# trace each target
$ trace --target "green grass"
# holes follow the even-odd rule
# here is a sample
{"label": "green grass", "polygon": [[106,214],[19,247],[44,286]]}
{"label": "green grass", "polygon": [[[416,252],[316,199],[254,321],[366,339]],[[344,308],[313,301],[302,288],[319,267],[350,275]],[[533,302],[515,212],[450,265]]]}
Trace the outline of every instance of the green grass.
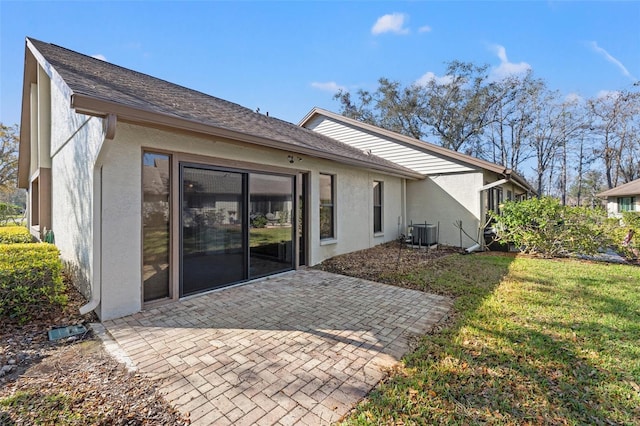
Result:
{"label": "green grass", "polygon": [[[50,393],[35,391],[18,391],[13,395],[5,399],[0,400],[0,407],[12,408],[12,412],[21,419],[27,420],[31,424],[62,425],[99,424],[99,416],[91,416],[87,417],[81,414],[75,413],[74,407],[83,403],[84,395],[77,394],[73,395]],[[14,424],[8,415],[4,416],[0,412],[0,424]]]}
{"label": "green grass", "polygon": [[566,260],[548,260],[486,254],[443,258],[418,270],[393,277],[401,285],[455,296],[454,317],[442,332],[424,337],[414,352],[404,358],[404,367],[396,371],[370,395],[345,422],[351,424],[611,424],[640,425],[640,268],[626,265],[612,265]]}
{"label": "green grass", "polygon": [[265,245],[273,243],[278,243],[282,241],[290,241],[292,238],[292,227],[272,227],[270,228],[250,228],[250,246],[253,247]]}

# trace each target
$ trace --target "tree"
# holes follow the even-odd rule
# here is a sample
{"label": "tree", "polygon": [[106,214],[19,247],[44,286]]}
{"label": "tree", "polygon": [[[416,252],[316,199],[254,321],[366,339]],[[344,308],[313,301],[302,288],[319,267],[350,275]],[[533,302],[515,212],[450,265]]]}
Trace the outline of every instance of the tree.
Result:
{"label": "tree", "polygon": [[569,194],[577,199],[577,205],[582,206],[587,206],[594,207],[599,206],[603,203],[596,195],[604,189],[604,181],[602,173],[597,170],[588,170],[584,173],[578,174],[574,183],[569,189]]}
{"label": "tree", "polygon": [[618,185],[629,181],[640,175],[640,166],[638,162],[640,158],[640,140],[638,136],[640,107],[640,93],[626,91],[610,92],[589,101],[589,107],[594,119],[593,128],[599,142],[595,153],[602,158],[605,176],[608,188],[612,188]]}
{"label": "tree", "polygon": [[432,129],[432,133],[440,138],[442,146],[457,151],[461,151],[481,157],[483,153],[481,138],[486,128],[494,117],[492,113],[494,107],[499,101],[494,83],[489,83],[488,66],[477,66],[471,63],[453,61],[448,64],[445,78],[430,78],[419,88],[427,102],[426,108],[422,111],[421,121]]}
{"label": "tree", "polygon": [[334,97],[341,105],[341,114],[348,117],[418,139],[426,135],[424,127],[420,117],[423,101],[420,97],[420,91],[418,86],[414,85],[402,88],[399,82],[389,80],[381,77],[378,82],[379,86],[374,93],[363,90],[357,91],[357,102],[353,101],[350,92],[340,90]]}
{"label": "tree", "polygon": [[19,139],[19,130],[17,125],[10,127],[0,123],[0,190],[7,191],[7,190],[12,191],[16,186],[18,161]]}
{"label": "tree", "polygon": [[532,106],[536,95],[544,85],[544,81],[534,79],[531,70],[525,76],[509,76],[495,83],[497,101],[493,111],[494,116],[489,126],[488,139],[490,143],[493,155],[492,161],[514,170],[519,171],[523,163],[532,157],[532,150],[528,143],[532,134],[533,113]]}
{"label": "tree", "polygon": [[429,135],[437,136],[441,145],[450,149],[478,155],[483,151],[480,138],[493,116],[491,112],[496,101],[493,84],[488,82],[487,66],[477,66],[471,63],[453,61],[447,65],[446,76],[441,78],[432,77],[405,87],[398,82],[383,78],[379,79],[379,87],[373,92],[362,90],[357,91],[355,101],[349,91],[340,91],[333,97],[341,103],[340,113],[346,116],[418,139]]}

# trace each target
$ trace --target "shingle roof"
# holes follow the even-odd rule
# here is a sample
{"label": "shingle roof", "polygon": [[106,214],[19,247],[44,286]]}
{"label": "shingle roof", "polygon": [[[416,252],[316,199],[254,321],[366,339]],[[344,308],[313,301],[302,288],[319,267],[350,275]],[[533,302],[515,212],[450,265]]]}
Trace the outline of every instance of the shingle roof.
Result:
{"label": "shingle roof", "polygon": [[321,115],[353,127],[361,129],[367,132],[373,133],[387,139],[392,139],[397,143],[455,161],[470,165],[474,167],[494,172],[500,174],[508,174],[513,179],[533,193],[537,191],[522,177],[513,171],[503,166],[443,147],[366,123],[316,107],[315,106],[298,124],[302,126],[309,122],[317,115]]}
{"label": "shingle roof", "polygon": [[[27,45],[31,44],[62,78],[75,97],[82,96],[113,105],[169,118],[197,124],[203,133],[207,133],[207,129],[222,129],[241,141],[250,143],[275,142],[284,149],[297,153],[306,154],[393,173],[409,177],[420,177],[414,171],[373,155],[369,155],[356,148],[288,122],[261,114],[237,104],[94,58],[73,51],[59,46],[28,38]],[[100,111],[105,115],[113,111]]]}
{"label": "shingle roof", "polygon": [[596,195],[599,197],[626,196],[640,195],[640,179],[636,179],[636,180],[626,183],[602,192]]}

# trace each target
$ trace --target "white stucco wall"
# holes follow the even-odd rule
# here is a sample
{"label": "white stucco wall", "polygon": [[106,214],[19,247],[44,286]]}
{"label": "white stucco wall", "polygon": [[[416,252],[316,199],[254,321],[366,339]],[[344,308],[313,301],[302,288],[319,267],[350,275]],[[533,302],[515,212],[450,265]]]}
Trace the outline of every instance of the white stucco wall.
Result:
{"label": "white stucco wall", "polygon": [[52,217],[52,229],[55,235],[56,246],[60,249],[62,259],[69,268],[76,283],[87,297],[91,297],[89,284],[92,280],[93,268],[93,243],[94,239],[93,200],[94,162],[104,139],[101,119],[77,114],[68,108],[70,101],[66,87],[51,83],[51,143],[49,155],[51,159],[52,175],[51,199]]}
{"label": "white stucco wall", "polygon": [[[100,313],[102,319],[114,318],[139,311],[142,307],[141,274],[141,239],[142,231],[141,216],[142,195],[141,182],[142,150],[160,150],[237,161],[290,169],[292,174],[299,172],[308,172],[310,177],[309,190],[310,239],[308,256],[310,265],[317,264],[328,257],[370,247],[377,244],[396,239],[398,235],[398,216],[403,217],[402,196],[402,185],[403,179],[306,156],[292,165],[287,158],[288,152],[266,148],[232,143],[181,133],[176,133],[118,122],[115,139],[111,143],[102,170],[102,298]],[[318,177],[321,172],[336,175],[336,203],[337,237],[332,243],[319,242],[319,192]],[[374,180],[384,181],[384,233],[374,236],[373,230],[372,185]]]}
{"label": "white stucco wall", "polygon": [[[622,213],[619,211],[618,198],[617,196],[615,197],[607,197],[607,212],[609,217],[622,218]],[[633,196],[635,198],[634,209],[635,212],[640,212],[640,194]],[[625,197],[630,197],[629,195]]]}
{"label": "white stucco wall", "polygon": [[[424,181],[407,181],[407,222],[439,224],[439,243],[454,246],[460,246],[460,231],[455,225],[455,221],[462,221],[463,229],[475,239],[480,225],[481,201],[479,189],[483,184],[483,176],[482,172],[431,176]],[[462,246],[466,248],[474,244],[473,240],[463,234]]]}

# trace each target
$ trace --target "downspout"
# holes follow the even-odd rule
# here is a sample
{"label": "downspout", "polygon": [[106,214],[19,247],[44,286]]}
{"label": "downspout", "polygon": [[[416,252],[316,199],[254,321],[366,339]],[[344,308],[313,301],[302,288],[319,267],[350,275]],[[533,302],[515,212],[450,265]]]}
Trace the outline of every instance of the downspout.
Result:
{"label": "downspout", "polygon": [[398,237],[406,232],[407,228],[407,179],[403,177],[401,187],[401,201],[402,205],[401,218],[401,229],[399,233]]}
{"label": "downspout", "polygon": [[91,286],[91,297],[90,301],[79,309],[80,314],[85,314],[95,310],[100,305],[102,292],[102,191],[103,187],[102,182],[102,175],[104,162],[106,157],[115,137],[116,117],[114,114],[108,114],[104,120],[103,125],[104,125],[105,137],[96,158],[93,169],[93,262]]}

